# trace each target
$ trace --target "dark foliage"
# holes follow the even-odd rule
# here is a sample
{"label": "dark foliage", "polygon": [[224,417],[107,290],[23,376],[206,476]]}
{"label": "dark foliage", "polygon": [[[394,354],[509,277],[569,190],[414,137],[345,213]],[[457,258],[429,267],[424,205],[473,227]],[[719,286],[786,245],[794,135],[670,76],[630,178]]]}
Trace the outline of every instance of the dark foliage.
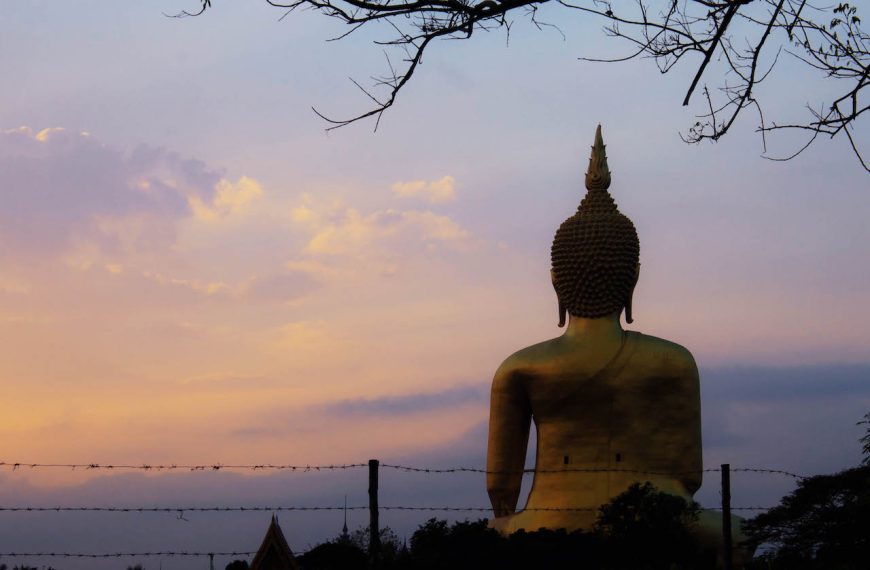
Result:
{"label": "dark foliage", "polygon": [[541,530],[529,533],[521,531],[506,538],[494,530],[488,528],[486,520],[458,522],[449,528],[444,520],[430,519],[415,532],[411,540],[411,551],[404,567],[423,570],[447,569],[466,570],[486,568],[516,569],[523,568],[548,568],[562,566],[577,568],[599,568],[598,543],[593,535],[580,532],[570,533],[559,531]]}
{"label": "dark foliage", "polygon": [[[379,529],[380,554],[379,557],[382,568],[386,569],[394,566],[403,549],[396,534],[389,526]],[[350,536],[350,543],[368,555],[369,545],[370,529],[369,525],[356,529]],[[342,542],[340,538],[332,542]]]}
{"label": "dark foliage", "polygon": [[870,413],[866,413],[863,420],[858,422],[857,425],[865,425],[867,426],[865,435],[859,440],[862,445],[862,451],[864,456],[862,462],[863,465],[870,466]]}
{"label": "dark foliage", "polygon": [[448,528],[446,521],[432,518],[421,526],[412,536],[410,557],[411,567],[421,569],[454,568],[458,569],[484,567],[488,563],[498,561],[500,557],[501,537],[496,531],[487,528],[485,519],[475,522],[459,522]]}
{"label": "dark foliage", "polygon": [[244,560],[234,560],[225,567],[225,570],[248,570],[249,566],[248,562]]}
{"label": "dark foliage", "polygon": [[[369,526],[356,528],[349,536],[339,536],[328,542],[319,545],[296,558],[303,570],[367,570],[369,566],[368,542],[369,538]],[[380,549],[379,566],[380,570],[390,570],[394,568],[406,568],[403,561],[406,554],[395,533],[388,527],[380,528],[379,535],[381,545]]]}
{"label": "dark foliage", "polygon": [[745,530],[755,545],[767,544],[773,546],[773,551],[759,558],[756,568],[800,570],[850,570],[867,569],[870,559],[870,464],[829,475],[819,475],[802,480],[795,491],[783,499],[780,505],[746,523]]}
{"label": "dark foliage", "polygon": [[522,531],[513,534],[507,538],[507,567],[512,569],[568,567],[572,568],[599,569],[611,568],[604,564],[604,553],[601,542],[595,535],[578,531],[570,533],[560,530],[541,529],[530,533]]}
{"label": "dark foliage", "polygon": [[[671,570],[713,568],[698,557],[697,545],[688,527],[697,517],[697,506],[678,498],[658,492],[649,484],[634,486],[602,509],[601,523],[594,533],[556,531],[543,529],[536,532],[519,531],[506,538],[489,528],[486,520],[456,522],[450,526],[445,520],[429,519],[410,538],[410,549],[399,548],[392,556],[384,558],[382,568],[394,570],[465,570],[551,568],[577,568],[591,570],[654,570],[659,568]],[[364,549],[337,541],[319,546],[299,559],[305,570],[340,568],[351,570],[366,568]]]}
{"label": "dark foliage", "polygon": [[347,542],[327,542],[312,549],[297,558],[302,570],[363,570],[367,568],[368,560],[366,552],[357,546]]}
{"label": "dark foliage", "polygon": [[699,506],[694,502],[688,502],[681,497],[659,492],[648,482],[643,484],[635,484],[602,508],[594,531],[601,538],[609,563],[621,568],[647,568],[651,569],[696,568],[706,565],[696,538],[690,528],[698,520]]}

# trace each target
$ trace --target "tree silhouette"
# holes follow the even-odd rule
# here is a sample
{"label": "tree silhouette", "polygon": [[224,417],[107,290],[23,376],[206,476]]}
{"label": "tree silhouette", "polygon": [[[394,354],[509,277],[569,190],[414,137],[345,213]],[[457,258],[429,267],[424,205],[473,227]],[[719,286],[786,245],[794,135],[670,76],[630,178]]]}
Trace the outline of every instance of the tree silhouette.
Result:
{"label": "tree silhouette", "polygon": [[570,567],[591,570],[630,570],[684,569],[701,570],[714,567],[714,560],[703,556],[690,527],[697,518],[698,506],[679,497],[659,492],[648,483],[635,485],[601,508],[599,520],[594,532],[554,530],[542,529],[534,532],[518,531],[505,538],[487,526],[487,520],[458,522],[450,526],[443,520],[431,519],[421,526],[411,538],[411,549],[407,568],[426,570],[446,569],[459,570],[486,568],[513,569]]}
{"label": "tree silhouette", "polygon": [[302,570],[365,570],[368,566],[368,557],[365,551],[355,545],[344,542],[328,542],[319,545],[297,558]]}
{"label": "tree silhouette", "polygon": [[780,505],[752,519],[745,524],[747,534],[756,545],[769,544],[775,550],[762,557],[765,568],[802,570],[819,569],[859,570],[865,568],[870,557],[870,465],[845,470],[831,475],[819,475],[802,480],[795,491],[783,499]]}
{"label": "tree silhouette", "polygon": [[[638,58],[652,58],[662,73],[667,73],[683,60],[691,60],[695,71],[681,103],[685,106],[699,89],[701,111],[682,137],[687,142],[716,141],[727,133],[745,108],[756,110],[760,134],[785,129],[807,132],[806,144],[784,159],[798,155],[821,135],[846,137],[862,166],[869,171],[852,133],[859,118],[870,108],[863,96],[870,79],[870,36],[863,30],[857,7],[851,4],[817,5],[806,0],[636,0],[632,3],[603,0],[382,0],[266,0],[270,4],[289,12],[302,8],[314,10],[348,25],[348,31],[334,39],[341,39],[368,25],[385,24],[391,35],[374,43],[387,48],[397,48],[401,60],[396,66],[388,55],[388,74],[375,78],[370,89],[353,80],[373,104],[369,110],[345,119],[334,119],[314,110],[335,128],[374,116],[376,129],[383,112],[393,105],[400,91],[411,79],[435,39],[470,39],[475,31],[504,30],[507,34],[519,16],[539,28],[559,28],[541,20],[540,9],[547,4],[583,17],[601,18],[606,36],[623,39],[630,48],[624,57],[613,59],[580,58],[590,61],[622,61]],[[782,57],[793,58],[837,86],[838,96],[824,104],[807,104],[808,117],[800,123],[768,121],[764,115],[760,87]],[[211,0],[200,0],[200,9],[195,12],[182,11],[178,16],[199,15],[211,7]]]}
{"label": "tree silhouette", "polygon": [[533,568],[579,567],[591,570],[601,568],[598,541],[594,535],[580,532],[568,533],[563,530],[555,531],[543,529],[535,532],[518,531],[506,538],[488,527],[486,520],[456,522],[450,527],[444,520],[430,519],[415,532],[411,539],[411,548],[408,568],[423,570],[476,570],[482,568],[498,568],[507,570]]}
{"label": "tree silhouette", "polygon": [[604,542],[608,560],[615,562],[617,567],[661,569],[682,568],[697,568],[704,565],[703,556],[696,538],[691,528],[698,519],[699,507],[696,502],[688,502],[681,497],[659,492],[647,481],[643,484],[636,483],[601,508],[595,531]]}
{"label": "tree silhouette", "polygon": [[857,425],[865,425],[867,426],[865,434],[859,440],[862,445],[862,450],[863,456],[862,463],[864,465],[870,465],[870,413],[864,414],[864,419],[858,422]]}
{"label": "tree silhouette", "polygon": [[[855,570],[866,568],[870,555],[870,465],[868,461],[870,431],[868,427],[868,433],[860,439],[864,454],[863,465],[828,475],[818,475],[801,480],[795,491],[782,499],[780,505],[748,521],[745,525],[745,531],[755,545],[769,545],[773,550],[761,557],[757,567],[768,569],[809,570],[824,569]],[[859,424],[867,424],[870,418],[868,413]]]}

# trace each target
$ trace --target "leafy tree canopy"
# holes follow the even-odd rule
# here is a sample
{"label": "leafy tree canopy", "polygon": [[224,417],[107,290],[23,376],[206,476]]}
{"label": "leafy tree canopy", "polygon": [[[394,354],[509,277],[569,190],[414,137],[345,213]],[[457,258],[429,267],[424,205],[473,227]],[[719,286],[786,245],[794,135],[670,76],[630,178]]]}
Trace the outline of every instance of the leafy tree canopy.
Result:
{"label": "leafy tree canopy", "polygon": [[756,545],[768,545],[772,550],[760,558],[758,568],[800,570],[855,570],[866,568],[870,555],[870,460],[870,413],[858,425],[868,425],[868,431],[860,440],[863,445],[863,465],[828,475],[818,475],[801,480],[794,492],[783,498],[780,505],[746,522],[745,531]]}
{"label": "leafy tree canopy", "polygon": [[831,475],[819,475],[802,480],[795,491],[783,499],[780,505],[746,522],[745,531],[756,545],[770,544],[775,550],[763,558],[776,568],[847,570],[865,568],[870,556],[870,465],[845,470]]}
{"label": "leafy tree canopy", "polygon": [[865,435],[859,440],[862,445],[862,451],[864,456],[862,462],[863,465],[870,465],[870,413],[866,413],[863,420],[858,422],[858,425],[865,425],[867,426]]}
{"label": "leafy tree canopy", "polygon": [[628,568],[696,568],[704,565],[703,554],[691,527],[697,522],[700,508],[696,502],[688,502],[681,497],[659,492],[648,482],[643,484],[635,484],[601,508],[595,532],[605,539],[611,559]]}

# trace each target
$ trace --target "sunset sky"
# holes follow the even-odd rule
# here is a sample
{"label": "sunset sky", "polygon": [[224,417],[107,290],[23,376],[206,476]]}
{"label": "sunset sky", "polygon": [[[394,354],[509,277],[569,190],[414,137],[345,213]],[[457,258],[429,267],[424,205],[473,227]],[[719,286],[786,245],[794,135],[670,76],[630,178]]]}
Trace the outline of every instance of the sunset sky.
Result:
{"label": "sunset sky", "polygon": [[[371,458],[422,466],[484,466],[489,381],[502,359],[521,347],[559,334],[555,296],[549,281],[549,248],[555,228],[578,206],[594,128],[601,122],[613,179],[611,193],[640,234],[642,267],[631,328],[678,342],[693,352],[701,370],[706,465],[763,466],[813,474],[856,465],[860,455],[858,419],[870,409],[870,182],[844,139],[820,140],[792,162],[765,161],[755,116],[747,112],[721,142],[688,147],[679,137],[703,106],[679,106],[695,68],[686,64],[663,76],[649,60],[607,65],[580,61],[577,56],[621,56],[630,46],[605,37],[598,22],[555,10],[543,11],[566,35],[517,21],[507,46],[503,33],[477,34],[469,41],[436,43],[375,134],[371,121],[332,131],[310,109],[345,117],[366,109],[367,100],[347,78],[364,81],[386,69],[376,30],[330,44],[322,41],[344,30],[314,13],[283,14],[263,2],[219,2],[201,18],[171,19],[163,15],[199,5],[194,0],[53,2],[5,1],[0,26],[0,396],[0,461],[8,463],[292,464],[355,463]],[[365,470],[328,475],[220,473],[128,474],[0,467],[0,506],[74,504],[317,504],[365,504]],[[257,549],[269,516],[132,517],[0,513],[0,552]],[[807,103],[829,102],[835,91],[786,57],[760,93],[768,118],[803,119]],[[385,474],[385,503],[487,506],[482,478],[427,479]],[[300,550],[336,534],[341,514],[311,516],[289,513],[280,516],[292,548]],[[736,478],[735,504],[775,503],[794,482]],[[788,156],[804,141],[788,133],[768,139],[768,156]],[[404,534],[431,515],[381,518]],[[120,566],[29,558],[60,569]],[[719,498],[714,473],[697,497],[712,507]],[[205,561],[163,560],[164,568],[207,567]],[[867,125],[859,124],[856,137],[870,148]]]}

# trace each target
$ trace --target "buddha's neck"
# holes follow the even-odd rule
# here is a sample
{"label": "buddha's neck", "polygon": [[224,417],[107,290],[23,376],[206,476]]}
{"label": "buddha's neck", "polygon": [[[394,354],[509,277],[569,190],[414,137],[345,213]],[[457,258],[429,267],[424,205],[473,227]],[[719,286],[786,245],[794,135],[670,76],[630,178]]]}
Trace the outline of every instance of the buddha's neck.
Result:
{"label": "buddha's neck", "polygon": [[569,319],[564,336],[572,337],[615,338],[621,338],[623,334],[620,318],[621,312],[617,312],[607,316],[598,318],[588,318],[569,315]]}

